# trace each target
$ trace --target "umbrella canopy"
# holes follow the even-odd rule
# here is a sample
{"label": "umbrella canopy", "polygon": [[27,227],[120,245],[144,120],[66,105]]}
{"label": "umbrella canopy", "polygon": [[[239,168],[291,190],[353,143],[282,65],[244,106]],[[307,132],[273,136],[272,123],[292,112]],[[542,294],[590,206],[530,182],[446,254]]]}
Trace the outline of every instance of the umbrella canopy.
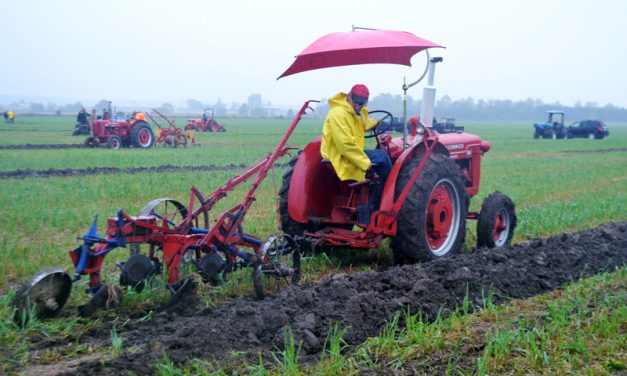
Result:
{"label": "umbrella canopy", "polygon": [[408,32],[377,29],[379,30],[360,30],[348,32],[336,32],[325,35],[314,42],[297,55],[294,62],[279,78],[301,72],[330,67],[365,64],[381,63],[386,64],[397,64],[411,66],[411,56],[425,49],[435,47],[443,47],[434,43],[416,36]]}

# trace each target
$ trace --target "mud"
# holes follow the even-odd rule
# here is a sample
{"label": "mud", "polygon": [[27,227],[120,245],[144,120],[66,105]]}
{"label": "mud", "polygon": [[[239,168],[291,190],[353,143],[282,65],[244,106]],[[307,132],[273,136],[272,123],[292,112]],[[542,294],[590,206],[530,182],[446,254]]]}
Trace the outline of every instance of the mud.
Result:
{"label": "mud", "polygon": [[[203,308],[199,300],[187,300],[182,309],[157,314],[152,320],[145,322],[131,320],[122,326],[129,313],[120,313],[118,320],[106,322],[97,329],[82,336],[81,341],[96,349],[111,346],[111,330],[113,325],[122,339],[125,351],[120,357],[103,356],[99,360],[87,355],[82,361],[55,362],[49,366],[41,365],[26,371],[71,375],[80,374],[116,375],[131,372],[138,374],[155,374],[154,363],[163,358],[164,351],[176,366],[191,358],[215,360],[228,371],[233,364],[232,351],[243,353],[236,361],[241,362],[243,357],[258,364],[260,354],[265,357],[272,351],[282,347],[285,329],[290,327],[297,341],[302,341],[301,359],[305,362],[315,361],[322,350],[329,325],[336,323],[346,329],[345,340],[350,345],[356,345],[378,334],[390,319],[401,312],[422,313],[432,321],[441,309],[446,317],[467,295],[472,307],[481,307],[483,297],[492,292],[495,304],[502,304],[514,299],[525,299],[551,291],[573,280],[624,266],[627,261],[627,222],[616,222],[573,234],[564,234],[546,239],[536,239],[506,249],[496,250],[481,249],[417,266],[390,267],[384,270],[353,274],[335,274],[316,284],[289,287],[260,301],[250,297],[233,300],[217,308]],[[31,342],[31,349],[39,352],[68,346],[67,340],[42,337]]]}
{"label": "mud", "polygon": [[[60,176],[64,177],[109,174],[116,174],[161,173],[198,171],[239,171],[249,166],[243,163],[238,165],[232,164],[220,166],[219,165],[197,166],[185,166],[165,165],[149,167],[131,167],[127,168],[107,167],[99,167],[80,169],[50,169],[38,170],[28,169],[8,171],[0,171],[0,179],[19,179],[37,177],[56,177]],[[275,164],[275,168],[281,168],[285,164]]]}

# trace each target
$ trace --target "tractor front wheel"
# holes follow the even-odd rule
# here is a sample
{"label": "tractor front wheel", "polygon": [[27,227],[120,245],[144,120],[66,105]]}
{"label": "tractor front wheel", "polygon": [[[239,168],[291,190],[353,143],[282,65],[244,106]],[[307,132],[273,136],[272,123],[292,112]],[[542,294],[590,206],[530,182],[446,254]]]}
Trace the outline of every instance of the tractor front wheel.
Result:
{"label": "tractor front wheel", "polygon": [[[465,229],[468,206],[468,199],[464,184],[464,178],[459,168],[452,159],[445,155],[436,153],[431,155],[419,177],[414,183],[410,190],[406,200],[397,217],[397,234],[392,240],[392,247],[395,261],[400,264],[406,264],[429,261],[439,257],[450,255],[460,249],[465,239]],[[398,197],[422,159],[424,155],[418,155],[410,160],[402,167],[396,185],[395,196]]]}
{"label": "tractor front wheel", "polygon": [[512,200],[507,196],[500,192],[494,192],[483,201],[477,225],[477,246],[490,248],[506,246],[510,244],[516,226],[517,218],[515,212],[515,206]]}
{"label": "tractor front wheel", "polygon": [[147,122],[139,121],[132,127],[131,132],[131,141],[133,146],[141,148],[149,148],[153,146],[154,142],[154,136],[151,128]]}
{"label": "tractor front wheel", "polygon": [[122,141],[120,137],[116,135],[112,135],[108,137],[107,142],[107,147],[115,150],[120,149],[120,148],[122,145]]}
{"label": "tractor front wheel", "polygon": [[100,142],[98,138],[93,136],[89,136],[91,137],[87,137],[83,144],[87,147],[93,148],[98,146]]}

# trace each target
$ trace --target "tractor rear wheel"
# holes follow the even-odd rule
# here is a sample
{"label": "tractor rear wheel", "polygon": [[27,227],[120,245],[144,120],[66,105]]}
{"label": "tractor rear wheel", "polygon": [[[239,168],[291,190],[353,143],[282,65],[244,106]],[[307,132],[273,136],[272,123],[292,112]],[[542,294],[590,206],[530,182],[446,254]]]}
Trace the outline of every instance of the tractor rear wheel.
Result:
{"label": "tractor rear wheel", "polygon": [[477,246],[490,248],[508,246],[510,243],[516,226],[517,218],[515,212],[515,206],[513,202],[509,197],[502,193],[497,191],[490,195],[483,201],[477,225]]}
{"label": "tractor rear wheel", "polygon": [[[397,220],[397,234],[392,239],[392,246],[395,262],[405,264],[428,261],[440,257],[449,255],[460,249],[464,242],[466,229],[466,219],[468,208],[468,199],[464,184],[464,178],[458,166],[446,155],[435,153],[430,156],[419,177],[414,183],[403,206],[400,210]],[[421,154],[408,161],[401,169],[396,186],[395,196],[398,197],[422,159],[423,155]]]}
{"label": "tractor rear wheel", "polygon": [[120,149],[120,148],[122,145],[122,141],[120,137],[116,135],[112,135],[108,137],[107,142],[107,147],[115,150]]}
{"label": "tractor rear wheel", "polygon": [[133,146],[141,148],[149,148],[153,146],[154,142],[154,136],[151,128],[147,122],[139,121],[133,126],[130,133],[131,139]]}

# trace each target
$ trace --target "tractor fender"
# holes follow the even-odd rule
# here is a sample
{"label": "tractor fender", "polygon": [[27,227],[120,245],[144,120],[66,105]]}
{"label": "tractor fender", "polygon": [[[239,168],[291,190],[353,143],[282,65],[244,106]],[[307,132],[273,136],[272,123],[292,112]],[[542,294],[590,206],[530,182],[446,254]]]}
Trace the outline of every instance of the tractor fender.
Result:
{"label": "tractor fender", "polygon": [[318,136],[306,146],[300,154],[294,166],[291,176],[290,188],[288,194],[288,211],[291,218],[295,221],[301,223],[307,223],[310,217],[324,217],[329,216],[333,207],[331,202],[330,197],[339,190],[339,180],[335,174],[331,171],[332,167],[328,168],[324,166],[320,151],[321,137]]}
{"label": "tractor fender", "polygon": [[386,212],[391,212],[395,199],[394,194],[399,173],[404,164],[415,156],[426,151],[431,142],[435,142],[436,144],[433,148],[432,153],[439,153],[450,157],[450,154],[446,147],[436,139],[429,138],[429,139],[420,141],[411,145],[401,153],[393,165],[391,171],[385,184],[380,206],[380,210]]}

